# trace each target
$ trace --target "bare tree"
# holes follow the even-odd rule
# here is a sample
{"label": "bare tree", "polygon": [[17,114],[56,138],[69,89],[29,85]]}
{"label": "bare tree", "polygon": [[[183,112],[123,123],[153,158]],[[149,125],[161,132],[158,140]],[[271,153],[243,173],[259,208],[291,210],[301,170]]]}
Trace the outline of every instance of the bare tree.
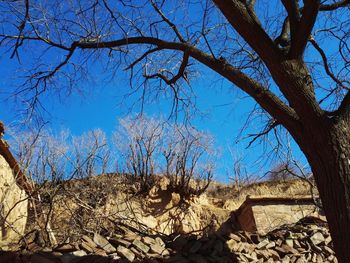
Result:
{"label": "bare tree", "polygon": [[107,144],[107,138],[105,133],[100,129],[96,129],[72,138],[73,149],[73,153],[72,160],[74,167],[75,172],[74,175],[75,178],[82,178],[91,176],[96,175],[104,174],[108,170],[110,163],[110,151]]}
{"label": "bare tree", "polygon": [[162,150],[163,156],[165,160],[165,168],[163,173],[170,179],[170,187],[181,195],[182,198],[186,198],[193,194],[195,195],[199,195],[207,189],[213,177],[214,161],[213,139],[207,134],[200,132],[193,128],[184,127],[177,124],[174,124],[167,127]]}
{"label": "bare tree", "polygon": [[[30,131],[16,133],[11,143],[16,151],[19,162],[28,177],[31,178],[35,195],[30,197],[35,200],[32,206],[35,217],[28,220],[31,227],[38,227],[44,241],[54,245],[57,237],[61,238],[64,234],[61,230],[51,227],[56,224],[51,222],[57,219],[57,207],[62,204],[62,198],[68,198],[74,203],[72,210],[71,217],[64,219],[80,226],[80,220],[90,220],[94,219],[98,222],[103,219],[97,217],[95,209],[101,201],[106,199],[105,195],[109,189],[106,189],[106,193],[100,193],[101,191],[86,194],[84,200],[88,199],[89,203],[88,206],[79,197],[79,193],[71,193],[69,186],[66,190],[67,183],[72,180],[84,178],[105,173],[109,168],[110,158],[110,154],[107,142],[106,135],[99,129],[90,131],[79,136],[72,136],[68,130],[63,130],[57,136],[44,129],[39,133]],[[76,214],[74,208],[76,206],[80,207],[81,214]],[[74,229],[75,232],[84,231],[84,226],[80,229]],[[87,206],[89,211],[86,213]]]}
{"label": "bare tree", "polygon": [[23,133],[16,133],[12,141],[20,165],[28,177],[33,185],[33,196],[31,196],[32,203],[31,207],[33,212],[34,217],[29,219],[29,224],[33,227],[38,228],[41,237],[43,237],[43,242],[47,242],[51,245],[58,244],[54,232],[51,226],[53,208],[55,204],[58,191],[60,190],[59,183],[64,180],[67,170],[67,165],[68,161],[66,157],[70,148],[67,145],[67,139],[69,135],[68,131],[63,131],[57,136],[51,135],[48,131],[39,129],[39,132],[30,131]]}
{"label": "bare tree", "polygon": [[128,117],[120,120],[120,129],[114,133],[114,141],[125,162],[124,166],[128,172],[133,178],[136,183],[139,179],[140,185],[140,191],[147,191],[153,185],[156,168],[156,157],[158,153],[163,131],[163,122],[155,119],[142,116],[136,118]]}
{"label": "bare tree", "polygon": [[[85,1],[75,0],[68,3],[60,1],[1,1],[1,42],[12,57],[20,59],[26,49],[35,50],[34,57],[25,64],[27,80],[20,88],[22,96],[31,107],[39,104],[41,94],[52,89],[71,91],[73,81],[82,78],[89,62],[98,56],[101,61],[106,61],[112,74],[123,64],[129,70],[134,84],[143,77],[144,85],[133,86],[136,90],[141,89],[141,94],[166,95],[173,93],[175,108],[180,101],[186,106],[190,100],[191,86],[186,85],[200,68],[196,67],[196,61],[204,65],[255,100],[269,119],[264,130],[255,136],[258,138],[281,126],[288,130],[305,155],[312,169],[321,196],[339,262],[346,262],[350,256],[348,245],[350,241],[350,219],[350,140],[349,45],[349,0],[329,1],[306,0],[256,1],[222,0],[204,1],[105,1]],[[64,82],[66,89],[61,89]]]}
{"label": "bare tree", "polygon": [[231,159],[227,168],[226,167],[227,171],[228,179],[232,181],[238,193],[240,193],[240,192],[244,186],[254,182],[254,181],[258,179],[253,175],[248,173],[246,166],[244,163],[244,159],[243,156],[236,152],[234,150],[233,146],[228,146],[228,148],[230,155]]}

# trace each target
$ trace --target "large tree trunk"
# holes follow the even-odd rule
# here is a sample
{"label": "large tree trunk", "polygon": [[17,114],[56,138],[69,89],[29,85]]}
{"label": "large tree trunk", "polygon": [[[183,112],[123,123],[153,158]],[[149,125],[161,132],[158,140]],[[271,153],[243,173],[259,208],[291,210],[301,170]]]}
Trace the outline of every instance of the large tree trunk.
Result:
{"label": "large tree trunk", "polygon": [[350,121],[344,120],[334,119],[325,120],[326,125],[322,125],[322,127],[310,127],[306,128],[303,134],[297,140],[308,160],[312,169],[320,195],[329,226],[334,245],[335,250],[338,260],[343,263],[349,262],[350,258]]}

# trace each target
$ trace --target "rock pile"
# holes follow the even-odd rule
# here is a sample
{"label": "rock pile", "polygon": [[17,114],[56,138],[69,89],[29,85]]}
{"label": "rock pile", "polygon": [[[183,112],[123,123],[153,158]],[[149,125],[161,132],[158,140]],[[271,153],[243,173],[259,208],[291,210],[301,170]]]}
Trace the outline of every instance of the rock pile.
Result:
{"label": "rock pile", "polygon": [[299,223],[292,226],[285,226],[271,232],[265,236],[261,236],[245,232],[240,232],[229,235],[229,240],[225,243],[229,249],[237,255],[239,262],[270,262],[293,263],[316,262],[314,263],[333,262],[337,262],[332,246],[332,241],[328,229],[324,226],[313,224],[305,224]]}
{"label": "rock pile", "polygon": [[167,262],[180,263],[193,262],[197,263],[216,262],[253,262],[257,263],[264,262],[295,263],[313,262],[317,263],[330,262],[337,262],[332,246],[332,241],[327,226],[313,223],[300,222],[294,225],[284,226],[263,236],[242,231],[228,234],[227,236],[217,233],[202,237],[196,236],[177,236],[173,237],[145,235],[126,228],[104,236],[97,233],[90,236],[84,235],[79,241],[74,243],[62,244],[54,248],[41,248],[35,241],[27,242],[25,249],[22,247],[20,255],[28,255],[31,261],[16,261],[5,253],[0,254],[0,262],[45,262],[49,263],[110,262]]}
{"label": "rock pile", "polygon": [[297,263],[316,262],[314,263],[337,262],[332,246],[332,241],[328,229],[324,223],[316,222],[307,222],[303,221],[293,225],[286,225],[263,236],[257,234],[242,231],[231,233],[225,237],[216,234],[212,236],[194,241],[178,241],[179,245],[177,251],[181,251],[181,261],[170,261],[173,262],[251,262],[258,263],[262,262]]}

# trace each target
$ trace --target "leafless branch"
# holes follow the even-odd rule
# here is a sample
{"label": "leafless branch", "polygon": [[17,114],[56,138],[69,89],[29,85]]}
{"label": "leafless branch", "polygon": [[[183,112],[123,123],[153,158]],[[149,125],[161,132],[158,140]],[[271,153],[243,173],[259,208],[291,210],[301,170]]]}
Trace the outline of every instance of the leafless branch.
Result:
{"label": "leafless branch", "polygon": [[321,4],[319,9],[321,10],[319,11],[331,11],[335,10],[339,8],[348,6],[350,3],[350,1],[348,0],[341,0],[343,1],[339,1],[331,4]]}

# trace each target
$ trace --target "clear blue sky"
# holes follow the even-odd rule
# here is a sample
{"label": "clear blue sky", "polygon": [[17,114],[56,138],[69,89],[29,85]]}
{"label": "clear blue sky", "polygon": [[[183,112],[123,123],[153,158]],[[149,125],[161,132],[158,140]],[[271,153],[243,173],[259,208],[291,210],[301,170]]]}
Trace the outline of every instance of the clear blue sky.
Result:
{"label": "clear blue sky", "polygon": [[[237,142],[237,137],[246,120],[248,114],[254,105],[253,101],[228,83],[219,81],[215,86],[212,80],[220,80],[219,76],[208,70],[204,71],[205,78],[201,77],[192,83],[196,96],[196,104],[201,114],[197,114],[192,122],[198,129],[209,132],[214,135],[217,147],[221,153],[215,178],[221,181],[228,181],[226,171],[233,163],[228,149],[230,145],[238,157],[243,157],[243,164],[247,169],[248,173],[260,176],[272,165],[260,159],[263,149],[262,145],[258,143],[253,144],[250,148],[246,149],[250,139],[241,140]],[[82,95],[74,93],[66,98],[60,99],[56,97],[44,98],[43,105],[50,114],[45,117],[49,122],[46,126],[56,132],[64,128],[69,128],[74,135],[79,135],[86,131],[96,128],[100,128],[106,132],[109,137],[118,125],[118,119],[130,113],[128,108],[135,102],[135,98],[130,98],[121,103],[123,94],[128,91],[128,84],[126,80],[126,76],[120,73],[118,82],[108,83],[102,80],[97,80],[93,83],[81,83],[81,86],[88,86],[89,91]],[[7,56],[3,56],[0,63],[0,68],[4,69],[0,74],[0,87],[1,91],[0,118],[8,125],[15,125],[23,116],[19,115],[19,111],[25,105],[16,105],[12,100],[8,101],[3,100],[8,96],[5,92],[11,83],[13,84],[12,77],[17,77],[12,74],[19,66],[17,60],[9,60]],[[149,105],[144,108],[146,114],[155,116],[168,114],[170,101],[163,101]],[[244,133],[242,137],[250,132],[257,131],[260,123],[256,123]],[[139,113],[139,107],[135,107],[131,113]]]}

